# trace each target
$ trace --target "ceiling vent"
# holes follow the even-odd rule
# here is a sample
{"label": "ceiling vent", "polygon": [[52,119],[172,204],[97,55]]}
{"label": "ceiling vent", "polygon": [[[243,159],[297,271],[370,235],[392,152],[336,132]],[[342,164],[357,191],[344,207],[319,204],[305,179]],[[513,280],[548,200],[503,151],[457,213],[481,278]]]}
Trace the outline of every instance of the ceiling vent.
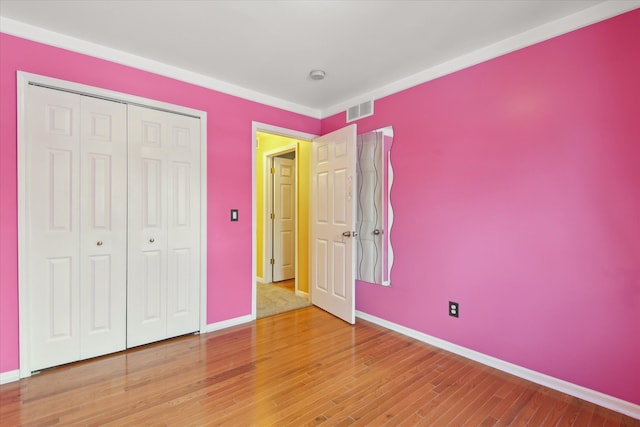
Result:
{"label": "ceiling vent", "polygon": [[350,107],[346,110],[346,122],[349,122],[373,115],[374,113],[374,104],[373,99],[354,106]]}

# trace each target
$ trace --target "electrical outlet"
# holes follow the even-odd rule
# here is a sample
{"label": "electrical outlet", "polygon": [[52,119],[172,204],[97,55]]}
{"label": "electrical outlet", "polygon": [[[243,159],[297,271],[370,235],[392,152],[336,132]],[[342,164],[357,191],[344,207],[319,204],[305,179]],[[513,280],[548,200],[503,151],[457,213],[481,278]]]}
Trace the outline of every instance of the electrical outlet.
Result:
{"label": "electrical outlet", "polygon": [[449,301],[449,306],[448,304],[449,310],[449,315],[453,317],[459,317],[459,304],[456,302]]}

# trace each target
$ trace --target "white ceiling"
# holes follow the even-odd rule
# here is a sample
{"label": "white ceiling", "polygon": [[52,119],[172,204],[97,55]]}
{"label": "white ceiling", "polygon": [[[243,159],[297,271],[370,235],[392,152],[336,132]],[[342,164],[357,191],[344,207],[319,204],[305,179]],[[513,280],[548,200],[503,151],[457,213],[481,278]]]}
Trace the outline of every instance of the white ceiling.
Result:
{"label": "white ceiling", "polygon": [[[531,29],[598,5],[603,0],[552,0],[346,1],[140,1],[54,0],[42,1],[20,0],[0,0],[0,16],[180,68],[314,110],[323,111],[384,86]],[[325,81],[312,81],[307,75],[312,68],[326,70]]]}

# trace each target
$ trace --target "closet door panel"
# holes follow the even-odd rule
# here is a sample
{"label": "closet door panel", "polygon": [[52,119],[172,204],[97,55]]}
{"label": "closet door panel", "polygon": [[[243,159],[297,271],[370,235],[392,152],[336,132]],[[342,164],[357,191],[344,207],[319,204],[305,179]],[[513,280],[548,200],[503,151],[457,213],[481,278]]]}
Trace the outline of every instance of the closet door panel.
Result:
{"label": "closet door panel", "polygon": [[168,268],[167,333],[169,337],[176,336],[199,330],[200,254],[200,140],[200,123],[199,119],[174,114],[167,114],[170,139],[168,154],[170,160],[168,196],[169,205],[168,216]]}
{"label": "closet door panel", "polygon": [[79,300],[80,296],[79,265],[80,212],[79,197],[79,161],[80,134],[79,129],[80,103],[79,96],[30,85],[28,89],[27,118],[30,125],[27,132],[26,191],[27,208],[26,217],[27,266],[26,278],[29,284],[30,369],[37,370],[73,361],[79,359],[80,339]]}
{"label": "closet door panel", "polygon": [[128,274],[127,337],[127,346],[132,347],[166,338],[167,318],[167,159],[168,132],[164,112],[135,106],[129,106],[129,170],[128,255],[129,259]]}
{"label": "closet door panel", "polygon": [[81,97],[81,220],[81,329],[82,333],[81,348],[81,359],[123,350],[126,346],[126,310],[127,186],[127,106],[121,103],[86,97]]}

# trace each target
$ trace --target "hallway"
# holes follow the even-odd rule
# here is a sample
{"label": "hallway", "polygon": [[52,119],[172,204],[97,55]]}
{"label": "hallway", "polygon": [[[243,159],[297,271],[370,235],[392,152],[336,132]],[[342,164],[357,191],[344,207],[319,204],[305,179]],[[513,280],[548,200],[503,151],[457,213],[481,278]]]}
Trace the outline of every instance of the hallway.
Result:
{"label": "hallway", "polygon": [[310,302],[305,298],[295,294],[295,279],[267,284],[257,282],[256,287],[257,292],[256,303],[257,313],[256,315],[257,319],[304,307],[309,306]]}

